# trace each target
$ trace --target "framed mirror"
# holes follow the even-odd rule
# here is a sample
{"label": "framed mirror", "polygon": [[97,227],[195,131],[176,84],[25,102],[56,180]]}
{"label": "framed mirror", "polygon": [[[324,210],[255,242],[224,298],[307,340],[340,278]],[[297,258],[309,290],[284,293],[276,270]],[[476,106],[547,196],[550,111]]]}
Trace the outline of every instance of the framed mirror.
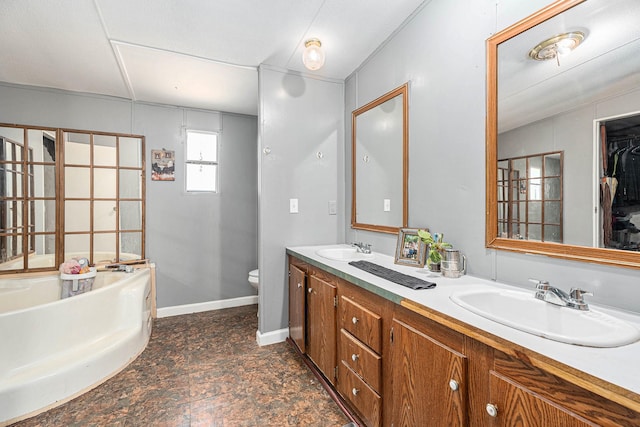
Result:
{"label": "framed mirror", "polygon": [[408,171],[408,82],[352,112],[352,228],[391,233],[397,233],[400,228],[407,226],[408,210],[408,195],[407,191]]}
{"label": "framed mirror", "polygon": [[640,268],[640,29],[640,3],[636,0],[559,0],[487,40],[486,231],[486,246],[491,248],[544,255],[574,260],[636,268]]}

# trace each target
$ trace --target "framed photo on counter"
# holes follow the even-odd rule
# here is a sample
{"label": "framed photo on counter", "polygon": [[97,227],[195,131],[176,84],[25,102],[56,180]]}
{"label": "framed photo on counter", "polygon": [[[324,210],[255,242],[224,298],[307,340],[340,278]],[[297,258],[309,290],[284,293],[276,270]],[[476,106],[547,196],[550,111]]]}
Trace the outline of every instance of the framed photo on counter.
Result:
{"label": "framed photo on counter", "polygon": [[401,228],[398,233],[397,248],[396,247],[395,262],[396,264],[420,267],[420,268],[424,267],[426,259],[426,244],[422,241],[418,235],[418,229],[408,228]]}

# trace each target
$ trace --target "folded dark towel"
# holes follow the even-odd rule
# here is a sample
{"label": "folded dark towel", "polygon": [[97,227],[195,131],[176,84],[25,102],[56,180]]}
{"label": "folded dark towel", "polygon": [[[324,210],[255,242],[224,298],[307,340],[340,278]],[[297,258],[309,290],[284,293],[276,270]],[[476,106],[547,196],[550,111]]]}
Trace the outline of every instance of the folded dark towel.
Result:
{"label": "folded dark towel", "polygon": [[364,271],[368,272],[382,278],[403,286],[405,286],[415,290],[426,289],[430,289],[435,287],[437,283],[430,282],[389,269],[367,261],[351,261],[349,264]]}

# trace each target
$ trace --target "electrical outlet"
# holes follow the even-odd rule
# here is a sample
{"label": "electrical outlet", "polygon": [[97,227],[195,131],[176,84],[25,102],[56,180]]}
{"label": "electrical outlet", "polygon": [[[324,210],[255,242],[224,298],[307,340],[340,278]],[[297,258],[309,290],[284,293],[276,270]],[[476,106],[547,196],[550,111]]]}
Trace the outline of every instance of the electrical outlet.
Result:
{"label": "electrical outlet", "polygon": [[391,203],[390,199],[384,199],[384,204],[383,208],[384,212],[389,212],[391,209]]}
{"label": "electrical outlet", "polygon": [[296,198],[294,199],[290,199],[290,207],[289,212],[293,214],[294,213],[298,213],[298,199]]}

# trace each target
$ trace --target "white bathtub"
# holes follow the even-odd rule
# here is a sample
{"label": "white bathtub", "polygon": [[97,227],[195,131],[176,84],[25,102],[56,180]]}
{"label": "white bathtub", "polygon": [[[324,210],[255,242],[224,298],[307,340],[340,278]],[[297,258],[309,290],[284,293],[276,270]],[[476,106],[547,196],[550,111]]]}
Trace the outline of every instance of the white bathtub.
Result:
{"label": "white bathtub", "polygon": [[10,279],[0,279],[0,426],[31,416],[67,401],[103,382],[124,368],[142,352],[148,343],[151,330],[151,268],[141,268],[132,273],[114,272],[99,272],[91,292],[60,300],[61,285],[57,275]]}

